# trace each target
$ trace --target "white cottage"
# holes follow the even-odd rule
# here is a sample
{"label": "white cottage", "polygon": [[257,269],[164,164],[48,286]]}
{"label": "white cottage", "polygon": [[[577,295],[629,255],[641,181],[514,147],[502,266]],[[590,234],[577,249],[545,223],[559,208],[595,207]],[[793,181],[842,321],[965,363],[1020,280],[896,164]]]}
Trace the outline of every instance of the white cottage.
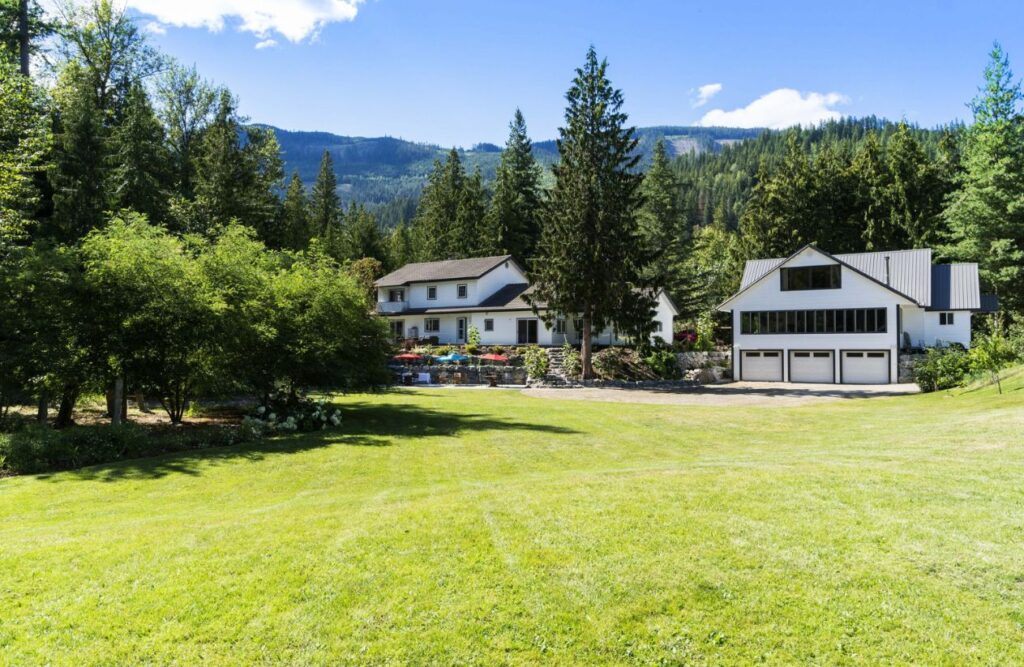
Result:
{"label": "white cottage", "polygon": [[[524,299],[531,289],[525,273],[510,255],[408,264],[376,281],[378,313],[388,318],[394,338],[428,339],[436,336],[440,344],[458,344],[467,342],[470,327],[477,328],[483,345],[536,344],[550,346],[580,343],[582,323],[574,317],[559,317],[549,329]],[[654,336],[671,344],[673,319],[679,313],[663,291],[658,293]],[[624,343],[614,330],[610,329],[593,336],[594,344],[607,345]]]}
{"label": "white cottage", "polygon": [[869,384],[897,382],[899,350],[958,344],[970,347],[972,314],[992,305],[980,293],[977,264],[933,265],[931,249],[832,255],[809,244],[788,258],[747,261],[740,290],[718,308],[732,314],[734,375],[739,380]]}

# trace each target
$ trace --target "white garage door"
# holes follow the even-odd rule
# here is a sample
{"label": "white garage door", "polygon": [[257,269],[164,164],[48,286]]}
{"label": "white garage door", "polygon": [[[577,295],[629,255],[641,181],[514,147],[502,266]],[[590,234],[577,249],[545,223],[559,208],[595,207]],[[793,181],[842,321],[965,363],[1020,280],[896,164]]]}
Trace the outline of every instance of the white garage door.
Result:
{"label": "white garage door", "polygon": [[781,382],[783,378],[782,365],[782,355],[780,351],[743,351],[741,362],[741,379],[745,381],[760,381]]}
{"label": "white garage door", "polygon": [[800,383],[834,383],[834,359],[832,351],[790,351],[790,381]]}
{"label": "white garage door", "polygon": [[842,353],[842,372],[841,381],[845,384],[889,384],[889,351],[848,351]]}

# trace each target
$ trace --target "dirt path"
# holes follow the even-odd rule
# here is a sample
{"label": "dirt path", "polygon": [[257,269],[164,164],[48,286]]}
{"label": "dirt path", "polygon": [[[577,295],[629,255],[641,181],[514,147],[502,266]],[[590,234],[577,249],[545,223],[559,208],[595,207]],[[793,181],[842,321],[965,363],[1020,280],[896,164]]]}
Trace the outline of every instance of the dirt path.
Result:
{"label": "dirt path", "polygon": [[528,396],[545,399],[584,400],[617,403],[635,403],[681,405],[770,407],[791,407],[826,401],[909,394],[918,392],[918,386],[911,384],[885,385],[845,385],[787,384],[738,382],[721,385],[710,385],[694,388],[657,390],[653,389],[588,388],[568,389],[524,389],[523,393]]}

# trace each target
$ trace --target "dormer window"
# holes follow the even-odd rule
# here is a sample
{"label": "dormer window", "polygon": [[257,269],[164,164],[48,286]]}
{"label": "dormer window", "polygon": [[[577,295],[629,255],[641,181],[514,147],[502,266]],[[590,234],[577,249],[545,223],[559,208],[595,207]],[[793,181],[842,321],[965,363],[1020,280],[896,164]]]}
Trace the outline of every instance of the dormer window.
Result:
{"label": "dormer window", "polygon": [[841,266],[837,264],[824,265],[795,267],[785,267],[780,270],[782,291],[791,291],[829,289],[841,289]]}
{"label": "dormer window", "polygon": [[468,284],[458,284],[457,287],[457,298],[462,299],[468,298]]}
{"label": "dormer window", "polygon": [[429,286],[427,289],[427,300],[437,300],[437,286]]}

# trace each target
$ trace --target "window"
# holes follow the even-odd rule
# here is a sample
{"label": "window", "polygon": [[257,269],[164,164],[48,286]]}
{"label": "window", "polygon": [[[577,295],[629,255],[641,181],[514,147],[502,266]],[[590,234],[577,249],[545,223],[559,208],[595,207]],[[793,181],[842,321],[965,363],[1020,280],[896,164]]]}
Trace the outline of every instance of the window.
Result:
{"label": "window", "polygon": [[517,322],[517,344],[536,344],[538,341],[538,328],[536,319],[519,319]]}
{"label": "window", "polygon": [[457,287],[457,298],[464,299],[468,297],[468,286],[465,284],[458,284]]}
{"label": "window", "polygon": [[780,271],[782,291],[812,290],[823,289],[837,289],[841,287],[841,266],[837,264],[826,265],[782,268]]}
{"label": "window", "polygon": [[661,321],[655,321],[654,324],[654,331],[657,332],[662,332],[663,330],[663,325]]}
{"label": "window", "polygon": [[426,318],[424,321],[424,331],[430,333],[436,333],[440,331],[440,322],[439,318]]}
{"label": "window", "polygon": [[404,338],[404,321],[400,320],[392,320],[389,324],[392,337],[395,339],[400,339]]}
{"label": "window", "polygon": [[484,332],[492,332],[494,329],[494,319],[484,319]]}
{"label": "window", "polygon": [[939,314],[939,324],[945,326],[954,324],[954,313],[950,312],[943,312]]}
{"label": "window", "polygon": [[437,286],[429,286],[427,289],[427,300],[436,300],[437,296]]}
{"label": "window", "polygon": [[390,289],[388,298],[389,302],[400,302],[404,301],[404,289]]}
{"label": "window", "polygon": [[566,323],[565,319],[556,319],[554,332],[557,334],[566,334]]}
{"label": "window", "polygon": [[885,308],[874,308],[870,309],[847,309],[740,312],[740,328],[742,334],[794,334],[861,333],[885,333],[887,329],[887,317]]}

